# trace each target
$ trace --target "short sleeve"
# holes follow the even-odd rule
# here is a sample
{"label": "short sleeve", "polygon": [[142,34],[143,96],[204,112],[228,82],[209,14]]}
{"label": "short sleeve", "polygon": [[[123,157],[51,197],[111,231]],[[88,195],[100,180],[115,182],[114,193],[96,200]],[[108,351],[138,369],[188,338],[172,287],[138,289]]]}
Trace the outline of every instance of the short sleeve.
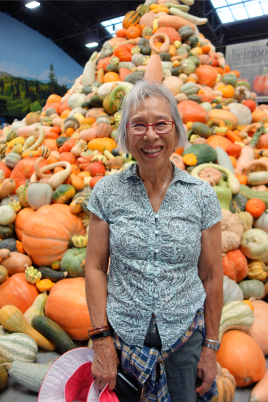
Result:
{"label": "short sleeve", "polygon": [[93,190],[88,204],[87,207],[88,210],[97,216],[102,220],[108,223],[110,223],[109,222],[106,205],[107,198],[106,191],[106,181],[104,177],[102,180],[101,180],[95,185]]}
{"label": "short sleeve", "polygon": [[202,186],[202,190],[200,194],[201,198],[202,219],[201,226],[201,231],[205,230],[209,228],[220,221],[222,218],[221,208],[219,202],[218,198],[215,192],[211,186],[210,184],[204,182],[204,185]]}

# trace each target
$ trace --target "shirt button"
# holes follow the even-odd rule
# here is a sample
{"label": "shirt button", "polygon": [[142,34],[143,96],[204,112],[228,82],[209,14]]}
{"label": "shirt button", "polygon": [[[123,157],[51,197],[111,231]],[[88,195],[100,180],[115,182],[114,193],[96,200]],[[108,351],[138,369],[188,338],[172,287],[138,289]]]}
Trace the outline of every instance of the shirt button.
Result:
{"label": "shirt button", "polygon": [[159,218],[159,214],[156,214],[155,217],[156,219]]}
{"label": "shirt button", "polygon": [[155,230],[155,234],[158,234],[160,232],[157,230]]}
{"label": "shirt button", "polygon": [[159,253],[159,249],[155,249],[155,253]]}
{"label": "shirt button", "polygon": [[155,283],[158,283],[158,279],[156,277],[154,280]]}

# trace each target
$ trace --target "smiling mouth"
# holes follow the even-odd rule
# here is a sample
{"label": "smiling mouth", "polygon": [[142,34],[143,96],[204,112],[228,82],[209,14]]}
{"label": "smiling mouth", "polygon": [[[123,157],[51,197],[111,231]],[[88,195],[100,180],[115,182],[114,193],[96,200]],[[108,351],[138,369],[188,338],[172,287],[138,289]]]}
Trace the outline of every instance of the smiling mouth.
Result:
{"label": "smiling mouth", "polygon": [[143,152],[149,154],[155,154],[161,151],[162,147],[158,147],[160,148],[150,149],[142,149]]}

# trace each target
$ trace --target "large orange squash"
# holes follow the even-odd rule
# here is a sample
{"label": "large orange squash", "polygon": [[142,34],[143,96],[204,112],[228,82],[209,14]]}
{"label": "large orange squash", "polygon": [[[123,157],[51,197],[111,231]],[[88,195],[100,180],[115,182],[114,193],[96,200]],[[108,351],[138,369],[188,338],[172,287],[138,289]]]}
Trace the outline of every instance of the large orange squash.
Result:
{"label": "large orange squash", "polygon": [[264,376],[266,369],[266,364],[264,355],[258,344],[248,335],[241,331],[235,330],[228,330],[223,336],[220,348],[217,354],[217,362],[223,367],[228,369],[231,374],[235,377],[237,387],[244,387],[258,381]]}
{"label": "large orange squash", "polygon": [[192,122],[199,122],[206,123],[207,121],[207,111],[196,102],[190,100],[186,100],[181,102],[177,105],[178,111],[182,114],[183,118],[182,116],[183,123]]}
{"label": "large orange squash", "polygon": [[195,74],[197,74],[198,78],[198,83],[202,85],[206,85],[207,86],[212,87],[215,85],[217,78],[217,70],[213,67],[209,65],[201,65],[195,70]]}
{"label": "large orange squash", "polygon": [[85,233],[81,218],[76,214],[71,213],[69,205],[55,204],[50,205],[46,205],[40,208],[30,216],[23,228],[22,240],[23,246],[26,252],[32,259],[34,263],[40,266],[50,266],[52,262],[62,259],[63,255],[68,248],[71,237],[75,235],[84,235]]}
{"label": "large orange squash", "polygon": [[[10,178],[16,182],[16,186],[14,191],[22,184],[26,184],[26,180],[31,178],[31,177],[35,172],[34,164],[37,159],[37,157],[26,157],[28,158],[21,159],[15,167],[11,173]],[[40,164],[39,166],[42,167],[47,165],[47,163],[46,159],[43,159]]]}
{"label": "large orange squash", "polygon": [[267,337],[268,329],[268,304],[264,301],[260,300],[256,300],[252,302],[254,309],[254,322],[248,333],[255,341],[260,347],[265,355],[268,355],[268,335]]}
{"label": "large orange squash", "polygon": [[16,273],[10,277],[0,285],[0,308],[6,305],[13,305],[20,309],[24,313],[32,304],[35,299],[39,293],[36,286],[26,281],[25,277],[25,273]]}
{"label": "large orange squash", "polygon": [[72,339],[82,341],[88,339],[87,331],[91,328],[91,323],[86,301],[85,290],[85,278],[80,277],[78,278],[74,278],[64,279],[56,283],[52,288],[46,302],[45,311],[46,316],[54,321],[63,328]]}
{"label": "large orange squash", "polygon": [[17,237],[21,242],[22,240],[23,228],[25,223],[27,222],[30,217],[35,211],[33,208],[28,207],[20,210],[17,215],[15,222],[15,229]]}

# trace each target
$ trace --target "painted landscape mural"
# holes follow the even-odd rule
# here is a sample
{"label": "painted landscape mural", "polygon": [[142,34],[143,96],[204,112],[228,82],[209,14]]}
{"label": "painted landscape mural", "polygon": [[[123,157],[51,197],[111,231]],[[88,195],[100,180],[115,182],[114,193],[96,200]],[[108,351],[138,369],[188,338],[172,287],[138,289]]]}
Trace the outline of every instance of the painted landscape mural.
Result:
{"label": "painted landscape mural", "polygon": [[[52,42],[40,34],[11,17],[0,12],[0,24],[1,28],[0,39],[0,119],[8,121],[15,118],[19,119],[24,117],[28,112],[41,110],[50,94],[55,93],[63,96],[72,85],[77,77],[82,74],[83,68]],[[9,32],[9,35],[5,35],[4,32]]]}

